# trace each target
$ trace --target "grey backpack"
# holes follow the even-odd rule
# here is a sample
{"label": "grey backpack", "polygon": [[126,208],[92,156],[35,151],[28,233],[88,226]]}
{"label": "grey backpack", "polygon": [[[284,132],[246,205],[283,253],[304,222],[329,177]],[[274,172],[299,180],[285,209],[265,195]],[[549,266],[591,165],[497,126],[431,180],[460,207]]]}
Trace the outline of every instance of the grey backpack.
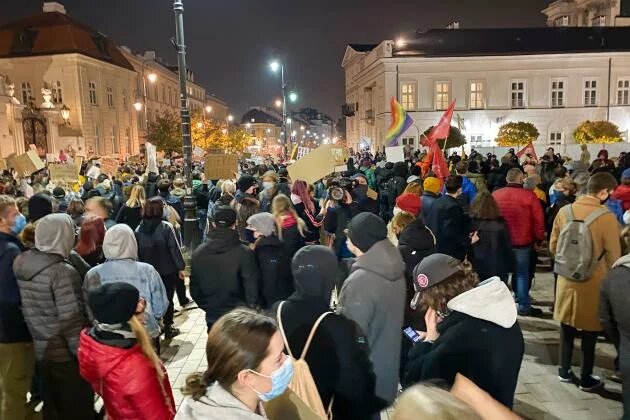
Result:
{"label": "grey backpack", "polygon": [[577,282],[584,282],[591,278],[593,272],[597,265],[604,255],[597,257],[593,256],[593,241],[589,226],[597,219],[609,211],[605,208],[599,209],[590,214],[585,220],[579,220],[575,218],[571,205],[567,205],[561,209],[565,214],[567,222],[561,231],[559,236],[556,250],[554,272],[563,277],[569,280]]}

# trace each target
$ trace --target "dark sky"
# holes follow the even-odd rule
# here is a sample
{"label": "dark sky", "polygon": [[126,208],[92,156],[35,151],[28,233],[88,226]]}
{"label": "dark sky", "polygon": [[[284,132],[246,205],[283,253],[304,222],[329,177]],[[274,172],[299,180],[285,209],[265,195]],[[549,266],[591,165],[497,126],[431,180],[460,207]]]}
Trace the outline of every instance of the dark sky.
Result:
{"label": "dark sky", "polygon": [[[188,66],[194,71],[196,79],[210,92],[224,98],[238,117],[249,105],[270,105],[279,94],[281,81],[267,69],[269,60],[276,57],[284,62],[288,81],[298,91],[300,98],[296,106],[313,106],[337,119],[340,114],[340,106],[344,101],[344,78],[341,63],[347,43],[374,43],[422,28],[442,27],[454,20],[459,20],[464,27],[544,26],[545,18],[540,12],[550,1],[546,0],[244,0],[184,0]],[[127,45],[135,52],[154,49],[159,56],[174,64],[177,58],[169,40],[174,34],[174,20],[171,0],[58,0],[66,6],[68,14],[105,34],[120,45]],[[42,0],[5,0],[0,17],[1,24],[41,11]]]}

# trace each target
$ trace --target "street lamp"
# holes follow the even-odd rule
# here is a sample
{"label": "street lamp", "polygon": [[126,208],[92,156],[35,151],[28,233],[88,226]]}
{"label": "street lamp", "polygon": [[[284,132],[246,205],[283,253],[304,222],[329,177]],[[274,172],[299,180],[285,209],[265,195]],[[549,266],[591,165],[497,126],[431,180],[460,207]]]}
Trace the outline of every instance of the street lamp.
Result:
{"label": "street lamp", "polygon": [[289,100],[292,102],[296,102],[298,97],[297,93],[295,92],[290,92],[289,95]]}
{"label": "street lamp", "polygon": [[152,84],[157,81],[157,77],[156,73],[152,72],[147,75],[145,72],[146,63],[151,59],[143,59],[142,64],[141,70],[142,82],[142,99],[136,94],[136,100],[134,104],[134,108],[139,112],[140,112],[144,106],[144,111],[145,137],[148,142],[148,120],[147,97],[147,89],[146,82],[147,80]]}
{"label": "street lamp", "polygon": [[157,75],[156,74],[152,72],[153,73],[149,73],[147,77],[150,83],[155,83],[157,79]]}
{"label": "street lamp", "polygon": [[283,101],[281,99],[277,99],[275,102],[275,106],[278,108],[282,107]]}
{"label": "street lamp", "polygon": [[213,108],[211,107],[213,106],[208,105],[206,106],[205,107],[205,112],[207,113],[211,113]]}
{"label": "street lamp", "polygon": [[231,123],[234,119],[233,115],[229,114],[231,115],[228,115],[227,119],[229,123],[230,122]]}
{"label": "street lamp", "polygon": [[69,125],[70,108],[69,108],[64,104],[61,109],[60,112],[65,125]]}
{"label": "street lamp", "polygon": [[[282,124],[283,132],[287,133],[286,132],[287,117],[286,100],[287,97],[286,92],[286,85],[284,75],[284,66],[280,63],[275,60],[269,64],[271,71],[275,73],[280,69],[281,75],[282,103]],[[287,141],[286,136],[283,136],[284,148],[284,152],[285,160],[288,160],[288,154]]]}

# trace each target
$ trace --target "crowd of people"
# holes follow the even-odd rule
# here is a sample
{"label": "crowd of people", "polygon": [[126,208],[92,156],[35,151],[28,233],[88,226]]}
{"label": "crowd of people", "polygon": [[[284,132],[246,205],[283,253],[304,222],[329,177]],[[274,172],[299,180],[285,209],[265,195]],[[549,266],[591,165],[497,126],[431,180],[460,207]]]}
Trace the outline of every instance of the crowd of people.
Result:
{"label": "crowd of people", "polygon": [[[513,418],[511,410],[525,346],[518,318],[543,315],[529,297],[539,258],[549,252],[556,277],[553,317],[561,324],[559,381],[573,383],[585,392],[602,389],[604,381],[593,374],[597,339],[603,331],[618,349],[615,380],[630,377],[630,317],[624,292],[630,268],[630,154],[611,160],[604,149],[592,163],[586,151],[578,161],[564,158],[550,149],[540,159],[511,150],[501,158],[472,151],[469,156],[450,155],[451,175],[441,180],[432,171],[430,153],[406,151],[405,162],[388,162],[383,153],[356,152],[348,159],[346,170],[312,183],[290,178],[287,167],[270,159],[255,165],[241,165],[237,179],[207,180],[199,166],[192,173],[192,193],[197,203],[198,235],[204,241],[193,250],[184,248],[183,169],[175,164],[150,173],[142,163],[121,163],[116,173],[103,174],[97,161],[84,162],[77,184],[52,183],[45,169],[22,179],[10,170],[4,171],[0,185],[0,419],[26,419],[43,402],[44,419],[116,419],[275,419],[289,391],[321,418],[376,420],[381,410],[394,404],[396,420],[418,418]],[[177,414],[168,375],[158,355],[180,331],[174,325],[174,295],[183,310],[196,304],[204,312],[208,330],[206,370],[189,376],[183,388],[185,398]],[[579,377],[572,373],[574,340],[581,336],[582,364]],[[630,387],[624,386],[625,416],[630,416]],[[95,393],[101,396],[105,409],[95,413]]]}

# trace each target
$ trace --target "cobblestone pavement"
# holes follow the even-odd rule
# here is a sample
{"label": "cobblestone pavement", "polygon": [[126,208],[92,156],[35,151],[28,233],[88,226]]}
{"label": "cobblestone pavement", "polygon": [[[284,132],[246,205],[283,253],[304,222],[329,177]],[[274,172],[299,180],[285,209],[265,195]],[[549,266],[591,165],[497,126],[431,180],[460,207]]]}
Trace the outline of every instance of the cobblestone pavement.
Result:
{"label": "cobblestone pavement", "polygon": [[[569,419],[573,420],[590,419],[618,419],[622,416],[621,385],[607,380],[605,390],[598,394],[586,393],[573,384],[560,383],[557,377],[557,371],[559,340],[559,324],[553,320],[550,310],[553,299],[553,276],[549,273],[537,273],[537,277],[531,294],[535,303],[545,311],[544,318],[519,318],[525,340],[525,355],[516,392],[514,410],[527,419]],[[166,364],[178,408],[183,398],[180,390],[188,374],[206,369],[205,348],[207,330],[203,311],[195,308],[177,313],[175,320],[182,333],[169,343],[164,343],[162,357]],[[613,346],[602,339],[597,343],[595,374],[604,378],[606,374],[612,372],[614,358],[616,354]],[[576,340],[573,369],[579,376],[581,359],[580,340]],[[383,420],[388,419],[388,413],[382,413]]]}

